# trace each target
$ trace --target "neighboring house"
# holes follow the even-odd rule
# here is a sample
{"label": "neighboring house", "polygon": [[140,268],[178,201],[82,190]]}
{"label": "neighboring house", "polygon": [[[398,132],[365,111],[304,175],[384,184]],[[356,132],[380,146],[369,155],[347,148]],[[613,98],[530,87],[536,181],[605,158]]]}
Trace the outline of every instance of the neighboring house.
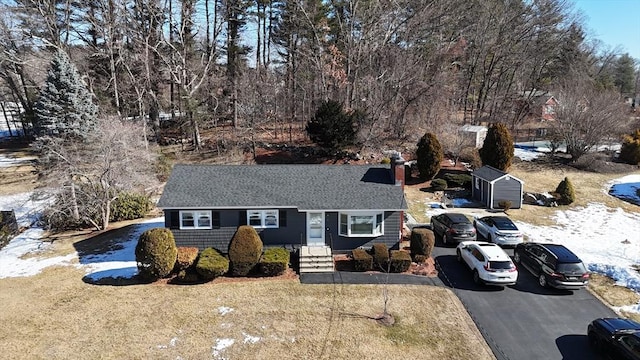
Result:
{"label": "neighboring house", "polygon": [[487,126],[464,124],[459,130],[465,137],[469,138],[472,144],[477,148],[482,148],[485,139],[487,135],[488,130]]}
{"label": "neighboring house", "polygon": [[388,165],[175,165],[158,204],[165,214],[165,226],[172,230],[178,246],[189,246],[201,248],[213,247],[226,254],[230,241],[238,226],[248,224],[257,230],[265,246],[283,246],[294,249],[302,247],[325,247],[329,252],[344,252],[360,247],[368,248],[374,243],[385,243],[389,248],[398,247],[403,223],[403,211],[407,208],[403,190],[405,160],[395,156]]}
{"label": "neighboring house", "polygon": [[523,181],[507,173],[492,167],[486,165],[472,172],[472,198],[481,202],[489,209],[498,209],[503,208],[498,204],[503,201],[511,201],[511,208],[521,208],[523,196]]}
{"label": "neighboring house", "polygon": [[554,96],[547,92],[537,90],[532,91],[525,91],[523,97],[524,98],[523,102],[528,109],[529,114],[540,120],[545,121],[555,120],[556,113],[555,108],[559,104],[557,100]]}

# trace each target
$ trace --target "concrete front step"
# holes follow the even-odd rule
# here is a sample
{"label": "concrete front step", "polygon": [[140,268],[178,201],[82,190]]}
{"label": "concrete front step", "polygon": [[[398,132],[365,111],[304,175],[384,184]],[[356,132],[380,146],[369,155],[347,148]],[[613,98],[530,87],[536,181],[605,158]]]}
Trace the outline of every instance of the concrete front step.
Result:
{"label": "concrete front step", "polygon": [[299,253],[300,257],[319,256],[332,256],[332,252],[330,247],[328,246],[302,246]]}
{"label": "concrete front step", "polygon": [[331,248],[327,246],[302,246],[299,253],[300,258],[299,261],[300,273],[324,272],[333,272],[334,268],[333,257]]}
{"label": "concrete front step", "polygon": [[330,272],[334,272],[334,271],[333,267],[329,268],[300,268],[300,273],[313,273]]}

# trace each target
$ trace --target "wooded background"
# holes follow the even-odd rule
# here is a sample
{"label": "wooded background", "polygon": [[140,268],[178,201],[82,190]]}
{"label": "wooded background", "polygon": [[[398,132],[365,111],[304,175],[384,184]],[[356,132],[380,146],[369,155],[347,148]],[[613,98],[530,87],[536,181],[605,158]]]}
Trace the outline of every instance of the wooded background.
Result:
{"label": "wooded background", "polygon": [[637,89],[635,61],[627,54],[621,54],[586,36],[582,19],[566,0],[330,0],[100,0],[17,0],[0,2],[0,100],[22,104],[25,128],[33,120],[34,106],[56,48],[67,52],[99,106],[100,115],[147,120],[157,137],[161,118],[171,118],[180,123],[181,137],[188,139],[196,149],[202,146],[201,131],[225,126],[240,129],[268,129],[286,139],[293,129],[302,129],[321,102],[330,99],[343,103],[345,108],[367,112],[358,127],[359,142],[377,144],[389,139],[420,138],[426,129],[438,134],[450,132],[451,124],[504,121],[513,130],[528,117],[526,102],[532,102],[533,90],[552,91],[566,89],[567,84],[587,81],[600,90],[633,97]]}

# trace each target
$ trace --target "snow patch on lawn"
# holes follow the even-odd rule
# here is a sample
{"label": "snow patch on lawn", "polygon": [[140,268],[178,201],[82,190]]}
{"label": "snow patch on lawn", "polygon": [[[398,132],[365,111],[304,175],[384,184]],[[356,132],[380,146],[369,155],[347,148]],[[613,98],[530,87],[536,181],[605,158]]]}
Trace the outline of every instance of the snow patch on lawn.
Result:
{"label": "snow patch on lawn", "polygon": [[138,274],[137,264],[135,258],[135,249],[138,239],[143,232],[153,228],[159,228],[164,227],[164,217],[156,217],[158,218],[149,219],[139,224],[133,225],[133,229],[127,234],[127,238],[120,243],[120,248],[116,250],[110,251],[100,254],[92,254],[79,256],[80,267],[84,268],[86,272],[86,278],[91,281],[98,281],[105,278],[121,279],[128,279],[133,277]]}

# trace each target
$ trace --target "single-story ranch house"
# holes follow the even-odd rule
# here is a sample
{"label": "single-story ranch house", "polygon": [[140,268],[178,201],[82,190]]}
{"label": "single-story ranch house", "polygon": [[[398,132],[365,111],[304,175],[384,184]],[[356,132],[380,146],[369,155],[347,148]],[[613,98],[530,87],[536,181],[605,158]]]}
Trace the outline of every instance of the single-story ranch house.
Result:
{"label": "single-story ranch house", "polygon": [[165,214],[165,226],[173,232],[177,245],[204,248],[213,247],[226,254],[228,245],[238,226],[248,224],[256,229],[265,246],[283,246],[293,249],[305,247],[323,247],[334,253],[345,252],[360,247],[368,248],[374,243],[384,243],[390,248],[398,248],[403,224],[403,211],[407,208],[403,190],[405,161],[399,155],[393,157],[389,165],[175,165],[158,204]]}

